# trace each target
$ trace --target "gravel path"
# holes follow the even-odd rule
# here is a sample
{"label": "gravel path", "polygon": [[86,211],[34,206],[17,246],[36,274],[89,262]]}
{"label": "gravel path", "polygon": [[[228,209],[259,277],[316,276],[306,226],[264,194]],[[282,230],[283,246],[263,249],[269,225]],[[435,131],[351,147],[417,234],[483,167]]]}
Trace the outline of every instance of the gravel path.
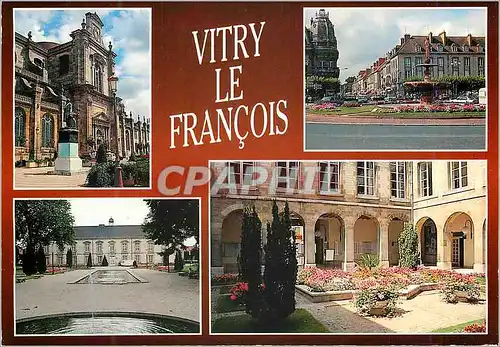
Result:
{"label": "gravel path", "polygon": [[168,273],[145,269],[130,269],[132,273],[149,282],[147,283],[132,283],[120,285],[90,284],[67,284],[70,282],[75,281],[89,273],[89,270],[75,270],[63,274],[47,275],[41,278],[15,284],[15,298],[16,318],[23,318],[48,314],[64,313],[68,312],[117,311],[143,312],[170,315],[200,321],[200,284],[199,280],[182,277],[177,274]]}

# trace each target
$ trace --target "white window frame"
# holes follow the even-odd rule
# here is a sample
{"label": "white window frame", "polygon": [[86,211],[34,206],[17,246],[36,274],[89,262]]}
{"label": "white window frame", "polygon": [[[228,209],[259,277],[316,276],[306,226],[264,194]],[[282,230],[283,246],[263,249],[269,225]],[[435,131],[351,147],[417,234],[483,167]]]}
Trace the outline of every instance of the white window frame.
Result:
{"label": "white window frame", "polygon": [[421,197],[428,197],[433,195],[432,169],[432,162],[419,162],[418,165],[418,172],[419,192]]}
{"label": "white window frame", "polygon": [[90,247],[91,243],[88,241],[86,242],[84,242],[84,252],[86,253],[90,253]]}
{"label": "white window frame", "polygon": [[111,254],[115,254],[116,250],[115,252],[115,243],[116,242],[112,241],[110,242],[109,243],[109,253]]}
{"label": "white window frame", "polygon": [[[340,179],[341,171],[341,163],[338,161],[322,161],[318,163],[318,171],[319,173],[318,178],[319,194],[336,194],[340,193],[340,185],[341,177]],[[322,172],[322,165],[326,170]],[[332,189],[332,185],[334,186]]]}
{"label": "white window frame", "polygon": [[[375,179],[376,175],[375,170],[375,162],[371,161],[356,161],[357,185],[357,195],[375,196]],[[362,168],[363,172],[361,176],[358,172]],[[363,187],[363,192],[359,193],[360,187]],[[362,166],[359,165],[362,163]]]}
{"label": "white window frame", "polygon": [[129,242],[125,241],[121,243],[122,247],[122,253],[128,253],[128,243]]}
{"label": "white window frame", "polygon": [[[298,189],[299,180],[300,162],[298,161],[280,161],[276,163],[276,167],[278,171],[277,174],[277,187],[280,189]],[[282,171],[284,171],[286,175],[282,175]],[[279,186],[283,184],[284,182],[284,186]],[[295,173],[295,175],[292,174]]]}
{"label": "white window frame", "polygon": [[96,253],[103,253],[103,244],[100,240],[99,242],[96,242]]}
{"label": "white window frame", "polygon": [[227,171],[227,176],[226,180],[227,184],[236,185],[250,185],[252,181],[255,163],[250,161],[230,161],[225,163],[225,168]]}
{"label": "white window frame", "polygon": [[135,241],[134,244],[134,253],[140,253],[140,241]]}
{"label": "white window frame", "polygon": [[[391,187],[390,185],[391,193],[391,197],[401,199],[406,199],[406,165],[404,161],[397,161],[395,162],[390,162],[390,179]],[[393,182],[395,185],[395,189],[393,189]],[[402,166],[402,172],[399,171]]]}
{"label": "white window frame", "polygon": [[449,183],[452,190],[464,188],[468,186],[468,174],[467,161],[453,161],[449,163]]}

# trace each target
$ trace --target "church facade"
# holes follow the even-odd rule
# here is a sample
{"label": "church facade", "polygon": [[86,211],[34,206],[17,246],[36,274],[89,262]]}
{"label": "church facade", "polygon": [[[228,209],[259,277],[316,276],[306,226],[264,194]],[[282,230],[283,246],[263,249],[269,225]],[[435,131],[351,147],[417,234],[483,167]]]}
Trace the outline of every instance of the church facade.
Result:
{"label": "church facade", "polygon": [[96,13],[87,12],[80,27],[70,33],[70,41],[61,44],[53,42],[34,42],[30,33],[25,36],[15,32],[15,93],[14,130],[15,160],[37,160],[54,157],[57,150],[58,138],[58,130],[67,126],[62,110],[65,103],[71,103],[73,113],[79,133],[78,138],[80,157],[93,155],[100,144],[105,144],[110,151],[124,157],[149,153],[150,141],[150,119],[127,112],[121,98],[116,95],[117,90],[112,90],[110,79],[115,78],[115,60],[117,56],[111,44],[106,47],[102,39],[104,24]]}
{"label": "church facade", "polygon": [[339,54],[337,47],[337,41],[333,25],[329,18],[329,13],[322,9],[313,17],[305,28],[305,61],[306,85],[308,94],[326,93],[331,86],[325,86],[318,78],[333,78],[338,79],[341,71],[337,65]]}

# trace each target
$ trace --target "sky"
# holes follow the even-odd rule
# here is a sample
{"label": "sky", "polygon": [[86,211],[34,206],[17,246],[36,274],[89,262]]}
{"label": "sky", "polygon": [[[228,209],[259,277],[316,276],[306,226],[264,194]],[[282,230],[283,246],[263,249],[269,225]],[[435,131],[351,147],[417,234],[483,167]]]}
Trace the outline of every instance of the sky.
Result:
{"label": "sky", "polygon": [[[78,198],[76,199],[68,199],[71,205],[71,211],[75,219],[74,226],[96,226],[100,224],[109,225],[108,221],[112,217],[114,221],[114,225],[141,225],[148,214],[149,210],[143,198]],[[190,238],[183,243],[187,246],[193,246],[196,242],[195,238]]]}
{"label": "sky", "polygon": [[[338,65],[341,73],[340,78],[343,82],[347,77],[357,75],[360,70],[370,67],[379,57],[384,57],[386,53],[396,46],[405,33],[417,36],[426,35],[430,32],[436,35],[445,30],[448,36],[464,36],[469,32],[474,36],[486,36],[486,8],[464,9],[451,8],[447,9],[432,9],[412,8],[408,9],[396,8],[325,8],[334,27],[337,40],[339,54]],[[310,20],[320,8],[307,8],[304,12],[305,25],[309,26]]]}
{"label": "sky", "polygon": [[63,43],[71,40],[70,33],[77,29],[81,29],[81,23],[87,11],[96,12],[104,23],[103,34],[103,41],[107,49],[110,40],[113,45],[113,51],[117,53],[115,71],[119,78],[117,95],[123,99],[128,113],[132,111],[135,118],[138,113],[142,117],[150,118],[151,98],[151,80],[150,71],[151,67],[150,50],[151,13],[149,9],[137,9],[115,10],[95,9],[62,10],[24,9],[15,11],[15,31],[25,36],[31,30],[33,40]]}

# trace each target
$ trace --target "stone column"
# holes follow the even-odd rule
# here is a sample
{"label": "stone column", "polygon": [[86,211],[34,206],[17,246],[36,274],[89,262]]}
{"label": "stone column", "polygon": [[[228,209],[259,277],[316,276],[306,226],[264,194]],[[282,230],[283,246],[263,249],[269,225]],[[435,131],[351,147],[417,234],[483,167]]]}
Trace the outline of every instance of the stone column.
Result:
{"label": "stone column", "polygon": [[474,248],[473,246],[474,252],[474,263],[473,267],[475,271],[480,272],[486,272],[486,260],[484,256],[483,248],[487,246],[487,234],[485,239],[483,234],[487,232],[487,227],[484,231],[483,228],[484,218],[482,221],[479,219],[473,219],[473,224],[474,226],[472,232],[473,232]]}
{"label": "stone column", "polygon": [[40,128],[42,115],[41,108],[42,95],[43,91],[43,87],[36,85],[35,89],[34,108],[34,119],[33,126],[34,124],[33,130],[34,134],[33,139],[34,159],[41,159],[41,143],[42,129]]}
{"label": "stone column", "polygon": [[355,266],[354,258],[355,254],[354,253],[355,249],[354,248],[355,240],[354,227],[356,219],[351,217],[351,218],[344,218],[345,232],[345,242],[344,259],[343,270],[346,271],[352,270]]}
{"label": "stone column", "polygon": [[385,218],[380,220],[379,231],[378,236],[379,234],[379,253],[380,265],[383,267],[389,267],[389,249],[388,245],[389,239],[389,225],[390,221]]}
{"label": "stone column", "polygon": [[437,249],[437,267],[440,269],[452,269],[451,255],[452,239],[449,234],[446,233],[444,229],[444,223],[440,221],[435,221],[437,233],[437,240],[438,244]]}
{"label": "stone column", "polygon": [[305,250],[304,254],[305,260],[305,266],[316,266],[315,259],[315,253],[316,249],[315,242],[315,232],[314,228],[316,223],[312,219],[308,219],[305,221],[304,232],[304,244]]}

